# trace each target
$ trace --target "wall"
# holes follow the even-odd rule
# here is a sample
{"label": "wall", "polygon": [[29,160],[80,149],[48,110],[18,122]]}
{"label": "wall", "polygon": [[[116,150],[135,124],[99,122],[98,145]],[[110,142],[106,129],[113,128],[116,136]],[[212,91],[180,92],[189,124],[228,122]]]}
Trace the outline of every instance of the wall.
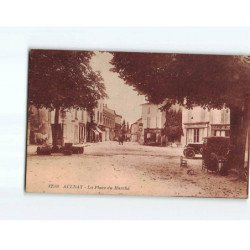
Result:
{"label": "wall", "polygon": [[147,128],[160,128],[160,129],[164,127],[165,119],[165,113],[160,111],[159,109],[160,105],[148,104],[143,104],[142,107],[142,121],[144,129]]}

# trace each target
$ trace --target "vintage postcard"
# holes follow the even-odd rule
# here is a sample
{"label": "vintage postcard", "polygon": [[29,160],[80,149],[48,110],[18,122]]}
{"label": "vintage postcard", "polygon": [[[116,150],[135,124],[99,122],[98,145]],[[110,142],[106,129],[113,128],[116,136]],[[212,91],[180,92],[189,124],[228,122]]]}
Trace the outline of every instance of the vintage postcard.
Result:
{"label": "vintage postcard", "polygon": [[242,198],[248,198],[249,154],[250,85],[250,57],[246,56],[126,52],[55,50],[31,49],[29,53],[28,79],[27,126],[27,153],[25,191],[30,192],[87,194],[104,194],[158,196],[172,196]]}

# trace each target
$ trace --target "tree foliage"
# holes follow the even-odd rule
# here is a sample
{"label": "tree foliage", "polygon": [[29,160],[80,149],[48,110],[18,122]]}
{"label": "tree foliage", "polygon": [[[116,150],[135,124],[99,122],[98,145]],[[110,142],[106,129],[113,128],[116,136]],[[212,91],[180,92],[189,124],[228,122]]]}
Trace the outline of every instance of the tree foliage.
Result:
{"label": "tree foliage", "polygon": [[55,108],[67,109],[71,108],[92,110],[96,107],[98,99],[106,97],[105,88],[102,77],[99,73],[92,70],[89,63],[94,52],[78,51],[48,50],[31,50],[29,54],[29,67],[28,86],[29,104],[50,109],[57,109]]}
{"label": "tree foliage", "polygon": [[249,105],[250,101],[250,62],[249,57],[235,56],[207,55],[186,54],[148,53],[112,52],[113,58],[111,62],[114,67],[112,71],[117,72],[127,85],[133,86],[138,93],[146,96],[149,102],[157,104],[164,103],[166,104],[161,108],[167,110],[174,104],[184,105],[188,108],[198,105],[208,109],[226,107],[230,108],[230,116],[231,144],[235,147],[234,156],[234,160],[231,165],[237,168],[241,169],[244,164],[244,159],[247,131],[249,124],[250,114],[250,109]]}
{"label": "tree foliage", "polygon": [[240,57],[231,56],[211,55],[179,54],[145,53],[114,52],[112,61],[110,62],[114,65],[113,71],[119,73],[120,77],[128,84],[136,88],[139,93],[146,95],[149,101],[157,104],[161,103],[167,98],[171,105],[175,103],[184,104],[188,107],[195,105],[211,108],[220,108],[225,105],[229,107],[233,106],[242,107],[246,96],[250,94],[250,76],[249,72],[241,62]]}
{"label": "tree foliage", "polygon": [[164,125],[164,133],[167,137],[169,142],[180,141],[182,134],[183,136],[182,123],[182,114],[180,110],[177,111],[172,109],[168,109],[167,111],[166,109],[166,121]]}

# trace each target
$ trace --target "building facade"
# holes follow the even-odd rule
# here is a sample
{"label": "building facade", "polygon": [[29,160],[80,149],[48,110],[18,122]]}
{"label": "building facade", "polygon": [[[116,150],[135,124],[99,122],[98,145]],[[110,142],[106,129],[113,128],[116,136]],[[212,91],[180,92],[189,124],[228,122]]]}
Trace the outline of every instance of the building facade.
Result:
{"label": "building facade", "polygon": [[103,99],[99,99],[98,102],[97,106],[93,111],[93,113],[88,113],[87,133],[87,142],[97,142],[104,141],[105,131],[103,127],[104,120],[103,117],[103,111],[104,101]]}
{"label": "building facade", "polygon": [[201,143],[204,137],[211,136],[230,136],[230,110],[225,108],[221,109],[210,109],[212,110],[204,109],[199,106],[197,106],[190,109],[183,108],[182,113],[183,134],[182,141],[182,145],[186,145],[188,143]]}
{"label": "building facade", "polygon": [[[58,130],[59,128],[58,138],[57,138],[60,144],[64,145],[64,143],[69,142],[76,144],[86,142],[87,138],[86,124],[90,121],[88,113],[86,110],[68,109],[70,110],[61,110],[59,116],[59,123]],[[28,144],[41,144],[45,142],[52,143],[52,134],[55,127],[54,123],[55,115],[55,110],[50,111],[50,110],[44,108],[38,109],[33,106],[29,106],[28,125]]]}
{"label": "building facade", "polygon": [[115,113],[115,122],[114,135],[114,139],[117,140],[118,140],[118,139],[122,132],[122,116]]}
{"label": "building facade", "polygon": [[146,104],[142,104],[142,118],[141,116],[143,127],[143,132],[139,140],[141,144],[151,144],[149,143],[161,144],[162,140],[162,129],[164,128],[165,120],[165,113],[160,110],[161,105],[157,105],[149,103],[144,103]]}
{"label": "building facade", "polygon": [[[121,123],[122,117],[116,114],[114,110],[108,108],[103,99],[99,99],[97,107],[92,112],[88,112],[85,110],[69,109],[60,111],[59,116],[59,124],[57,128],[58,134],[57,142],[62,145],[67,142],[75,144],[89,142],[99,142],[103,141],[114,140],[116,132],[118,134],[121,129]],[[38,109],[34,106],[30,106],[29,109],[28,121],[27,142],[29,144],[41,144],[45,142],[52,143],[52,135],[55,128],[54,119],[55,121],[55,110],[51,111],[45,108]]]}
{"label": "building facade", "polygon": [[[88,121],[89,120],[87,111],[86,110],[68,109],[70,110],[62,111],[60,112],[59,123],[61,124],[62,130],[61,132],[62,136],[62,144],[66,143],[67,142],[77,144],[86,142],[87,137],[86,136],[86,125]],[[53,110],[51,113],[51,120],[52,128],[53,130],[54,118],[55,113]]]}
{"label": "building facade", "polygon": [[130,128],[131,134],[131,141],[134,142],[140,142],[140,138],[142,137],[143,127],[142,118],[141,118],[139,119],[135,122],[136,123],[131,124]]}
{"label": "building facade", "polygon": [[107,107],[107,104],[104,104],[103,107],[103,124],[104,136],[104,140],[107,141],[114,140],[115,136],[115,119],[116,115],[115,111]]}

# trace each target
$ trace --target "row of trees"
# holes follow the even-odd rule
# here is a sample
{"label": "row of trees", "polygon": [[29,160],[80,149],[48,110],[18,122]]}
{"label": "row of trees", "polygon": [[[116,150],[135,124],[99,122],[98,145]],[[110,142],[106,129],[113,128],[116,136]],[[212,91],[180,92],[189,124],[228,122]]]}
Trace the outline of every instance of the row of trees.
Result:
{"label": "row of trees", "polygon": [[241,170],[244,165],[244,159],[247,131],[249,125],[250,79],[250,70],[247,57],[235,56],[207,55],[183,54],[142,53],[114,52],[112,61],[113,67],[112,71],[117,72],[122,79],[129,85],[134,87],[139,93],[147,96],[148,101],[157,104],[167,100],[167,104],[162,108],[168,110],[171,105],[176,104],[184,105],[188,108],[192,108],[193,105],[199,105],[207,109],[227,107],[230,108],[231,142],[235,147],[233,160],[232,164]]}

